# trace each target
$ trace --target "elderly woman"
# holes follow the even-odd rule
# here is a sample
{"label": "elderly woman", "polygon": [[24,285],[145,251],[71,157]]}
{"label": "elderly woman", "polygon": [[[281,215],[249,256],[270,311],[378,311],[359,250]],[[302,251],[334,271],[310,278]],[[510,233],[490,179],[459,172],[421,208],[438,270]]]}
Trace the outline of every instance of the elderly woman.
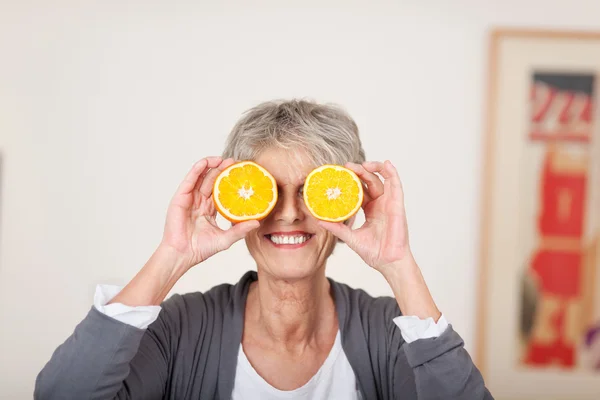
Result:
{"label": "elderly woman", "polygon": [[[480,374],[464,348],[462,340],[435,305],[409,247],[402,188],[397,171],[390,162],[366,162],[356,123],[340,108],[303,101],[262,103],[245,114],[230,134],[223,157],[208,157],[197,162],[179,186],[168,208],[163,238],[150,260],[123,289],[99,286],[94,305],[75,331],[56,351],[36,380],[35,398],[43,399],[413,399],[492,399]],[[278,203],[265,220],[238,223],[223,231],[215,222],[216,214],[211,195],[214,179],[235,160],[253,160],[267,169],[278,181]],[[352,229],[352,220],[337,224],[318,221],[307,210],[302,197],[303,180],[314,167],[327,163],[344,165],[356,172],[366,186],[363,208],[366,221],[359,229]],[[258,270],[245,273],[235,285],[223,284],[206,291],[166,297],[173,286],[188,270],[243,238]],[[396,297],[375,297],[326,277],[326,263],[338,241],[343,242],[386,279]],[[304,241],[301,246],[274,243],[273,236],[301,236]]]}

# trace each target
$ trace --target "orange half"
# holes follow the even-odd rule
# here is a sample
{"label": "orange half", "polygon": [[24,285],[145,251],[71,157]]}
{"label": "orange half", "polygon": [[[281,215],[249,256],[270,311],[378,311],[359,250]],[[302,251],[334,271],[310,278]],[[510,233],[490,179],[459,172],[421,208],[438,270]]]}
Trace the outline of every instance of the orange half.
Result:
{"label": "orange half", "polygon": [[265,168],[251,161],[242,161],[229,166],[218,175],[213,186],[213,200],[216,208],[222,216],[232,222],[240,222],[250,220],[260,220],[264,218],[272,211],[277,201],[277,185],[275,179]]}
{"label": "orange half", "polygon": [[351,170],[338,165],[323,165],[313,170],[305,180],[303,194],[305,203],[308,209],[313,216],[321,220],[332,222],[339,222],[347,220],[356,214],[362,205],[363,199],[363,186],[358,176]]}

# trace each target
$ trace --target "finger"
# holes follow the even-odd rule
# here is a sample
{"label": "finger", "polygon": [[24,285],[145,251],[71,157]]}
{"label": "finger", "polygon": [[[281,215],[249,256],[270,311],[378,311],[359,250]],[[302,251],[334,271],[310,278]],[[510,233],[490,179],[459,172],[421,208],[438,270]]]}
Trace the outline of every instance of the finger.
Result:
{"label": "finger", "polygon": [[399,178],[396,170],[392,163],[388,159],[384,162],[374,161],[367,161],[362,164],[366,170],[371,172],[380,174],[384,179],[390,179],[394,177],[394,175]]}
{"label": "finger", "polygon": [[227,249],[236,242],[243,238],[251,231],[258,228],[260,225],[259,221],[255,220],[248,221],[237,223],[227,230],[222,233],[220,246],[222,250]]}
{"label": "finger", "polygon": [[218,175],[225,169],[234,163],[234,159],[228,158],[230,159],[223,160],[221,164],[214,168],[209,171],[208,172],[202,182],[201,182],[199,191],[202,196],[209,197],[212,192],[214,183]]}
{"label": "finger", "polygon": [[[404,195],[403,190],[402,184],[397,170],[393,164],[387,159],[384,163],[384,172],[382,175],[388,182],[392,191],[392,195],[398,199],[403,202]],[[389,179],[384,177],[389,176]]]}
{"label": "finger", "polygon": [[[195,193],[199,193],[200,191],[201,186],[209,172],[213,170],[213,168],[206,168],[204,172],[201,174],[194,187],[193,192]],[[221,164],[223,162],[222,160]]]}
{"label": "finger", "polygon": [[336,223],[324,221],[318,221],[318,225],[319,225],[330,232],[344,242],[350,246],[352,241],[352,229],[344,224],[340,222]]}
{"label": "finger", "polygon": [[361,207],[366,207],[364,206],[373,200],[374,199],[370,196],[367,185],[363,182],[363,198],[362,202]]}
{"label": "finger", "polygon": [[384,187],[383,183],[379,177],[373,173],[366,170],[362,165],[358,164],[351,163],[347,163],[345,166],[355,172],[361,180],[365,182],[367,186],[367,193],[372,199],[376,199],[384,193]]}
{"label": "finger", "polygon": [[[200,175],[192,191],[194,194],[199,193],[201,185],[206,177],[206,175],[213,169],[207,168],[206,168],[204,172]],[[197,201],[199,201],[200,196],[195,196],[198,197]]]}
{"label": "finger", "polygon": [[187,194],[192,192],[195,186],[201,175],[205,172],[207,168],[211,168],[217,166],[222,162],[221,157],[208,157],[202,159],[195,163],[184,179],[179,186],[177,190],[177,194]]}
{"label": "finger", "polygon": [[384,162],[366,162],[362,165],[369,171],[375,173],[379,173],[384,179],[384,188],[389,188],[389,189],[393,195],[399,195],[403,197],[403,191],[402,186],[399,175],[396,169],[392,163],[388,159]]}
{"label": "finger", "polygon": [[380,175],[382,170],[383,172],[384,167],[384,163],[377,161],[366,161],[362,163],[363,167],[370,172],[375,173],[379,173]]}

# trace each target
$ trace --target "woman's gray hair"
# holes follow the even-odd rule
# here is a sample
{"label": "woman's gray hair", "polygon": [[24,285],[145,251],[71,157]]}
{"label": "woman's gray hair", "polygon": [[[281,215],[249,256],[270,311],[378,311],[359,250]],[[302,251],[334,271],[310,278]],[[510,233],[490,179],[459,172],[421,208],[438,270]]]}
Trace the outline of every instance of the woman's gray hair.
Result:
{"label": "woman's gray hair", "polygon": [[325,164],[343,165],[347,162],[361,163],[365,161],[365,155],[359,135],[358,127],[352,118],[338,106],[330,104],[321,104],[306,100],[280,100],[261,103],[246,112],[233,128],[227,139],[222,158],[232,158],[236,160],[256,160],[265,149],[275,147],[290,150],[303,149],[316,167]]}

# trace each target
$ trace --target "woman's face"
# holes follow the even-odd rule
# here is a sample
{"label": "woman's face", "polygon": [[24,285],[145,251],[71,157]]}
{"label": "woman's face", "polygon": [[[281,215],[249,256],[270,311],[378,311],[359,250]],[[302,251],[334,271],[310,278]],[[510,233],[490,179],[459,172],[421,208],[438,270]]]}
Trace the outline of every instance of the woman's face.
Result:
{"label": "woman's face", "polygon": [[328,231],[318,226],[317,221],[306,208],[302,192],[304,180],[314,167],[304,152],[298,149],[292,152],[276,148],[269,148],[263,152],[256,162],[268,170],[274,177],[278,185],[278,201],[274,209],[261,223],[259,228],[246,235],[246,244],[259,269],[279,279],[300,279],[311,275],[325,266],[325,261],[332,252],[336,242],[335,236]]}

